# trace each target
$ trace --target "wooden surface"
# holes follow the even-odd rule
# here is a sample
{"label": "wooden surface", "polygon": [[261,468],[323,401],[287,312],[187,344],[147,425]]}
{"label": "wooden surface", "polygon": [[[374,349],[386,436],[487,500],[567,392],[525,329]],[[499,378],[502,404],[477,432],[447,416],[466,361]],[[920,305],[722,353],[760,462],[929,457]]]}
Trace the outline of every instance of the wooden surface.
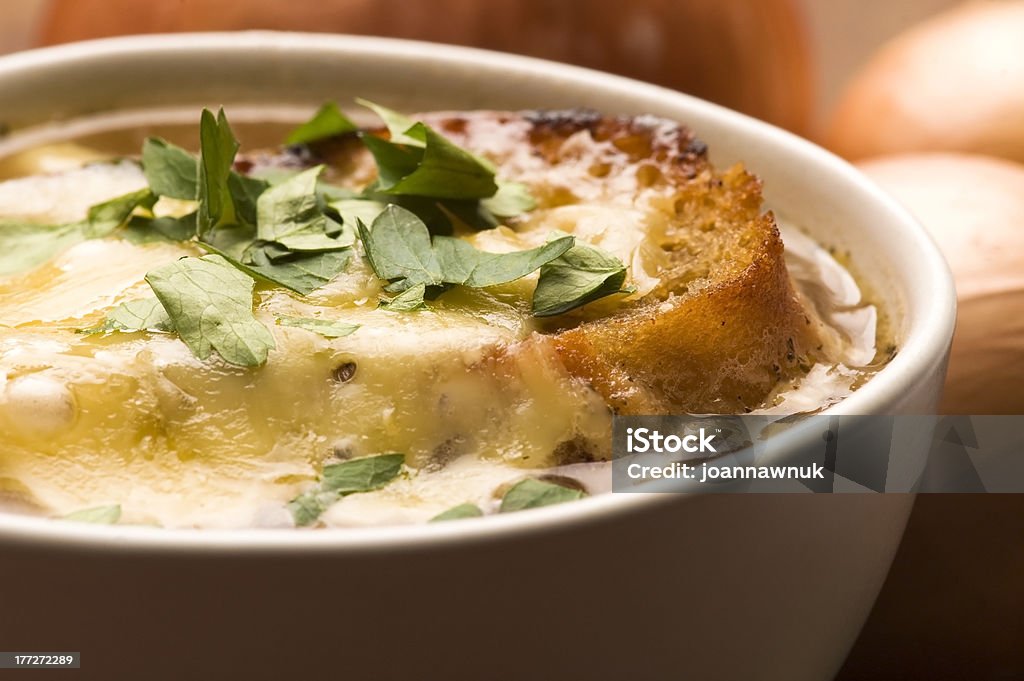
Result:
{"label": "wooden surface", "polygon": [[836,681],[1013,681],[1024,679],[1024,495],[930,495],[919,496],[887,582],[865,627]]}

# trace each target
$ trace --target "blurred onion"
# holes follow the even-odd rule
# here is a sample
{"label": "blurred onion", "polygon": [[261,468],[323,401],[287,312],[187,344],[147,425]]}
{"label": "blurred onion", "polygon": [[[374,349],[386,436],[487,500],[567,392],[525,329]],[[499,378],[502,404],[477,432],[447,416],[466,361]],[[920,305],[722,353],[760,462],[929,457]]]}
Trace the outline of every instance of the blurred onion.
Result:
{"label": "blurred onion", "polygon": [[858,164],[861,169],[910,209],[934,236],[950,264],[956,281],[959,302],[958,317],[942,409],[945,414],[1024,414],[1024,165],[1002,160],[963,154],[934,153],[887,157]]}
{"label": "blurred onion", "polygon": [[138,0],[54,0],[41,36],[45,44],[131,33],[264,28],[379,35],[452,43],[526,54],[576,64],[650,81],[699,96],[803,133],[807,129],[814,100],[808,41],[794,0],[554,0],[240,0],[149,0],[141,6]]}
{"label": "blurred onion", "polygon": [[941,14],[904,33],[883,47],[848,85],[839,102],[828,130],[828,144],[837,152],[852,159],[914,151],[965,151],[1024,161],[1024,2],[972,2]]}

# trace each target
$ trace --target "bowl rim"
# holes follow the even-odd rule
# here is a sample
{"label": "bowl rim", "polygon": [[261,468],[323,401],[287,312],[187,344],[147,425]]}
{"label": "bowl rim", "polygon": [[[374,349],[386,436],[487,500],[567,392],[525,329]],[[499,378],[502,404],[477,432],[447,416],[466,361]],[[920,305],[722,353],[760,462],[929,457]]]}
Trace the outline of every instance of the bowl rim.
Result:
{"label": "bowl rim", "polygon": [[[932,374],[948,354],[955,320],[956,298],[951,272],[933,239],[909,212],[846,161],[792,133],[704,100],[651,84],[570,65],[533,58],[472,48],[390,38],[272,31],[243,31],[130,36],[93,40],[26,51],[0,57],[0,79],[55,68],[79,59],[125,57],[142,53],[170,59],[183,53],[267,50],[375,56],[441,63],[476,63],[522,75],[569,80],[607,92],[643,94],[720,122],[725,128],[740,129],[770,141],[779,150],[839,180],[887,213],[892,228],[901,230],[914,248],[916,277],[928,283],[928,297],[917,296],[919,322],[909,329],[896,357],[856,391],[823,414],[869,414],[898,409],[907,387]],[[310,552],[393,552],[436,549],[443,545],[495,542],[520,536],[583,526],[678,500],[676,493],[628,493],[598,495],[569,504],[449,523],[355,528],[325,528],[307,532],[290,529],[170,529],[139,526],[96,526],[0,512],[0,545],[103,552],[122,551],[295,555]]]}

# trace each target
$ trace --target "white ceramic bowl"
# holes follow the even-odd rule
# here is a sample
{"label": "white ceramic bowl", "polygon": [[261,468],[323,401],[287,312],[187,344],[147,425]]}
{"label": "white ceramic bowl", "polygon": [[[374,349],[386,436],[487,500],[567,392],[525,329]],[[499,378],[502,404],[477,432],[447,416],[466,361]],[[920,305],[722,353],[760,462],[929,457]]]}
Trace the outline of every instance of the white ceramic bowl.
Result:
{"label": "white ceramic bowl", "polygon": [[[83,652],[82,672],[91,678],[201,679],[281,679],[326,672],[353,679],[785,679],[828,680],[842,662],[881,586],[914,499],[909,495],[661,495],[617,494],[519,514],[431,526],[315,531],[175,531],[135,527],[96,527],[0,514],[0,640],[6,650],[75,650]],[[242,33],[142,37],[96,41],[0,58],[0,117],[15,127],[97,113],[154,106],[286,103],[311,109],[325,100],[361,96],[407,109],[592,107],[610,113],[650,113],[686,122],[707,142],[719,167],[740,159],[764,179],[769,206],[831,245],[848,250],[863,284],[883,298],[901,351],[888,365],[832,413],[931,413],[939,395],[955,314],[954,290],[946,265],[922,228],[849,165],[810,143],[750,118],[669,90],[568,66],[469,49],[381,39],[298,34]]]}

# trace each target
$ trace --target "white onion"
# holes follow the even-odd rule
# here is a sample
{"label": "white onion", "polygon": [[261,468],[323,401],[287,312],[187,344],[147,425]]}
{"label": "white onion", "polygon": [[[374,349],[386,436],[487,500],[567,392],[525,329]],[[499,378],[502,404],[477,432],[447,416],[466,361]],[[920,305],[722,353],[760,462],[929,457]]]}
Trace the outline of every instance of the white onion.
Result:
{"label": "white onion", "polygon": [[959,303],[958,318],[942,410],[946,413],[973,414],[1024,414],[1024,164],[965,154],[934,153],[894,156],[860,163],[859,167],[912,211],[932,233],[949,262],[956,281]]}
{"label": "white onion", "polygon": [[827,135],[827,143],[839,153],[854,160],[878,155],[922,151],[959,151],[977,153],[1024,161],[1024,2],[971,2],[939,15],[902,34],[882,48],[847,86],[835,111]]}

